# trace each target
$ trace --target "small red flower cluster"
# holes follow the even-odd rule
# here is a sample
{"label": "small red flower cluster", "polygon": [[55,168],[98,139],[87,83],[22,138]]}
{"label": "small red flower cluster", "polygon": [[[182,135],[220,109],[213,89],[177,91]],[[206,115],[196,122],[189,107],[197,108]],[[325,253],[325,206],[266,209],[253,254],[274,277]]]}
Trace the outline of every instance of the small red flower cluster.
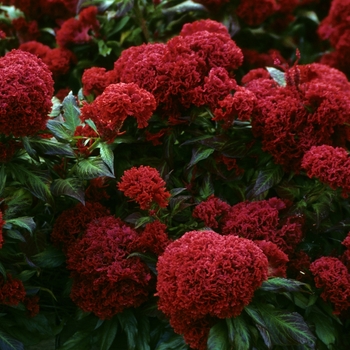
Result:
{"label": "small red flower cluster", "polygon": [[23,301],[24,306],[25,306],[27,311],[27,315],[30,317],[34,317],[38,314],[40,310],[39,299],[40,299],[39,296],[30,296],[26,297],[25,298]]}
{"label": "small red flower cluster", "polygon": [[1,210],[0,213],[0,249],[2,248],[4,240],[3,237],[3,227],[5,223],[5,221],[3,219],[3,214]]}
{"label": "small red flower cluster", "polygon": [[131,252],[130,245],[137,237],[137,232],[125,224],[119,219],[112,216],[106,216],[90,222],[83,237],[75,243],[70,245],[67,254],[67,265],[73,279],[73,284],[71,292],[71,298],[84,312],[92,312],[101,319],[108,319],[130,307],[137,307],[147,300],[150,290],[149,284],[151,279],[151,274],[147,266],[137,257],[127,258]]}
{"label": "small red flower cluster", "polygon": [[134,167],[125,171],[120,181],[117,186],[120,191],[124,192],[125,195],[138,203],[141,209],[148,210],[153,204],[157,204],[161,208],[165,208],[168,204],[168,200],[170,196],[170,192],[166,191],[165,185],[165,181],[161,178],[159,173],[156,169],[149,166],[145,166],[141,165],[139,168]]}
{"label": "small red flower cluster", "polygon": [[133,83],[128,84],[122,83],[117,84],[110,84],[101,95],[96,98],[91,104],[85,104],[81,110],[81,118],[83,121],[87,119],[93,120],[101,137],[111,143],[120,132],[124,122],[128,116],[133,116],[137,119],[138,128],[143,128],[148,125],[148,121],[156,108],[156,101],[152,94]]}
{"label": "small red flower cluster", "polygon": [[168,245],[163,255],[160,256],[157,265],[158,276],[157,287],[157,294],[159,298],[158,306],[170,319],[170,323],[176,332],[184,335],[185,340],[193,347],[202,344],[199,348],[204,349],[210,326],[203,328],[201,332],[193,333],[193,329],[199,321],[205,322],[210,319],[237,317],[245,306],[249,304],[255,291],[268,276],[268,262],[266,257],[258,246],[250,240],[233,236],[222,236],[212,231],[192,231],[185,233],[182,237]]}
{"label": "small red flower cluster", "polygon": [[0,275],[0,304],[6,305],[15,306],[24,301],[26,294],[25,289],[23,283],[19,280],[12,277],[12,275],[8,274],[6,280],[5,280],[1,273]]}
{"label": "small red flower cluster", "polygon": [[0,133],[7,135],[12,135],[17,137],[32,135],[46,128],[46,124],[50,110],[52,105],[51,98],[53,94],[53,82],[50,71],[42,61],[32,54],[19,50],[13,50],[0,58],[0,99],[1,103],[0,114]]}
{"label": "small red flower cluster", "polygon": [[350,159],[348,153],[344,148],[323,145],[321,146],[314,146],[307,152],[305,154],[302,160],[302,168],[306,170],[307,174],[310,178],[315,177],[319,179],[322,182],[328,185],[333,189],[341,188],[344,197],[348,197],[350,190]]}
{"label": "small red flower cluster", "polygon": [[91,150],[88,148],[93,145],[94,141],[98,138],[98,134],[88,125],[78,125],[75,130],[74,135],[75,137],[79,137],[76,142],[76,146],[79,154],[87,157],[91,154]]}
{"label": "small red flower cluster", "polygon": [[314,276],[315,283],[317,288],[322,288],[321,298],[326,301],[328,300],[334,304],[334,313],[338,314],[350,308],[350,275],[348,270],[344,264],[339,259],[332,257],[321,257],[313,262],[310,266],[310,270]]}

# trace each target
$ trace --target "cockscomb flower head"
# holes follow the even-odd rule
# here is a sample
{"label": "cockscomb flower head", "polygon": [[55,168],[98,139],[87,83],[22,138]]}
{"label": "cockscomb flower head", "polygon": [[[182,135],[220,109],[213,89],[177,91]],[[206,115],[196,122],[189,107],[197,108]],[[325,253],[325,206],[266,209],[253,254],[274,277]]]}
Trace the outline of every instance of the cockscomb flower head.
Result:
{"label": "cockscomb flower head", "polygon": [[120,191],[124,192],[124,195],[130,198],[138,203],[141,209],[149,209],[153,204],[157,204],[161,208],[165,208],[168,204],[168,200],[170,196],[170,192],[166,191],[165,185],[166,185],[165,181],[161,178],[159,173],[156,169],[149,166],[145,166],[141,165],[140,167],[134,167],[125,171],[120,181],[117,186]]}
{"label": "cockscomb flower head", "polygon": [[0,273],[0,304],[13,306],[17,305],[25,299],[26,293],[23,283],[21,280],[13,278],[11,274],[7,274],[6,281]]}

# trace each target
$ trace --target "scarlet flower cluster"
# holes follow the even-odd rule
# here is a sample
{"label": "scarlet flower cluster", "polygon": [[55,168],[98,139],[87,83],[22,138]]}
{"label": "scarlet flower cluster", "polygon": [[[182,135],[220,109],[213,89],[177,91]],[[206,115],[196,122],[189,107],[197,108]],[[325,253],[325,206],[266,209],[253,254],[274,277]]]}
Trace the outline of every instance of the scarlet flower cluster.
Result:
{"label": "scarlet flower cluster", "polygon": [[192,231],[186,233],[177,240],[168,245],[163,255],[159,257],[157,265],[158,276],[157,287],[157,293],[159,297],[158,308],[170,318],[170,323],[176,332],[184,335],[185,340],[193,347],[204,349],[208,333],[208,325],[200,332],[195,334],[201,339],[194,339],[193,329],[199,321],[205,322],[209,319],[236,317],[241,313],[244,307],[249,304],[255,291],[268,276],[268,262],[266,257],[258,246],[250,240],[231,235],[227,236],[222,236],[212,231]]}
{"label": "scarlet flower cluster", "polygon": [[317,288],[322,288],[321,298],[326,301],[328,300],[334,304],[334,313],[338,314],[350,308],[350,275],[348,270],[344,264],[339,259],[332,257],[321,257],[313,262],[310,266],[310,270],[314,276],[315,284]]}
{"label": "scarlet flower cluster", "polygon": [[128,226],[119,219],[112,216],[106,216],[90,222],[83,237],[75,243],[69,246],[67,253],[67,266],[71,273],[73,280],[71,295],[72,300],[85,312],[92,312],[101,319],[108,319],[130,307],[137,307],[147,300],[150,291],[149,284],[152,277],[147,266],[137,257],[128,257],[131,252],[130,245],[137,237],[137,232]]}
{"label": "scarlet flower cluster", "polygon": [[1,210],[0,213],[0,249],[2,248],[4,240],[3,237],[3,227],[5,223],[5,221],[3,219],[3,214]]}
{"label": "scarlet flower cluster", "polygon": [[149,209],[153,204],[157,204],[161,208],[165,208],[168,204],[168,200],[170,196],[170,192],[166,191],[165,185],[165,181],[161,178],[159,173],[156,169],[149,166],[145,166],[141,165],[139,168],[134,167],[125,171],[117,187],[120,191],[124,192],[125,195],[138,203],[141,209]]}
{"label": "scarlet flower cluster", "polygon": [[133,83],[127,84],[119,83],[109,85],[100,96],[99,96],[90,104],[85,104],[81,110],[81,118],[83,121],[87,119],[93,120],[101,137],[107,141],[112,142],[120,132],[125,120],[129,116],[136,117],[138,128],[143,128],[148,125],[148,121],[156,108],[156,101],[152,94]]}
{"label": "scarlet flower cluster", "polygon": [[6,305],[15,306],[24,301],[26,294],[23,283],[20,280],[13,278],[11,274],[7,274],[6,281],[0,273],[0,304]]}
{"label": "scarlet flower cluster", "polygon": [[52,105],[51,98],[53,94],[53,82],[50,71],[42,61],[32,54],[19,50],[13,50],[0,58],[0,99],[1,103],[0,114],[0,133],[7,135],[12,135],[18,137],[32,135],[46,128],[46,124],[50,110]]}
{"label": "scarlet flower cluster", "polygon": [[322,182],[328,185],[333,189],[341,188],[343,196],[346,197],[350,194],[350,159],[348,153],[344,148],[328,146],[329,145],[324,145],[320,146],[314,146],[307,152],[305,154],[302,160],[302,166],[306,171],[307,175],[311,178],[316,177]]}

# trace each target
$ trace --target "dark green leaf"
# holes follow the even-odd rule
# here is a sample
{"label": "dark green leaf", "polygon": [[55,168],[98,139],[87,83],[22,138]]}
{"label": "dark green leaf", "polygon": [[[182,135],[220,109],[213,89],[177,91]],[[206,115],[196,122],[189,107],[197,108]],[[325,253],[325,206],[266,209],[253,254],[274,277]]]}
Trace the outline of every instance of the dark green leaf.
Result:
{"label": "dark green leaf", "polygon": [[6,184],[7,175],[6,174],[5,169],[5,165],[3,164],[1,165],[0,174],[0,197],[1,197]]}
{"label": "dark green leaf", "polygon": [[250,199],[257,197],[264,192],[270,189],[281,181],[284,173],[283,172],[282,168],[279,166],[274,166],[274,167],[259,171],[259,173],[255,183],[253,189],[248,192],[247,194],[247,198]]}
{"label": "dark green leaf", "polygon": [[15,218],[6,220],[6,223],[9,224],[17,226],[25,229],[32,233],[35,228],[36,228],[36,224],[33,219],[33,217],[17,217],[19,218]]}
{"label": "dark green leaf", "polygon": [[65,120],[63,124],[67,129],[74,133],[77,126],[80,125],[80,110],[77,104],[75,96],[74,96],[71,91],[64,99],[62,103],[63,113],[63,114]]}
{"label": "dark green leaf", "polygon": [[113,175],[114,175],[114,155],[113,150],[112,150],[110,145],[106,143],[103,142],[99,144],[100,152],[101,157],[104,162],[108,167]]}
{"label": "dark green leaf", "polygon": [[242,316],[237,316],[239,317],[233,318],[231,319],[233,324],[235,334],[234,339],[234,349],[239,350],[249,350],[250,348],[250,334],[249,329],[247,324]]}
{"label": "dark green leaf", "polygon": [[151,349],[149,344],[150,342],[150,325],[149,318],[143,315],[139,315],[137,316],[138,324],[138,334],[136,340],[136,349],[139,350],[149,350]]}
{"label": "dark green leaf", "polygon": [[0,263],[0,272],[2,276],[6,279],[6,272],[5,268],[1,262]]}
{"label": "dark green leaf", "polygon": [[186,190],[188,189],[185,188],[174,188],[170,190],[171,196],[172,197],[174,197]]}
{"label": "dark green leaf", "polygon": [[313,322],[315,326],[315,331],[318,338],[325,344],[330,348],[332,344],[335,344],[337,337],[337,333],[335,327],[334,327],[332,319],[319,312],[317,313],[313,313],[309,316],[309,320]]}
{"label": "dark green leaf", "polygon": [[73,135],[73,132],[70,131],[66,129],[62,122],[56,119],[52,119],[47,122],[47,127],[58,140],[69,141]]}
{"label": "dark green leaf", "polygon": [[63,346],[59,347],[58,350],[78,350],[76,349],[83,350],[91,350],[91,332],[85,331],[78,331],[64,343]]}
{"label": "dark green leaf", "polygon": [[125,16],[123,17],[118,19],[118,22],[113,26],[113,30],[109,33],[108,32],[108,37],[110,37],[119,32],[127,23],[130,19],[130,17],[129,16]]}
{"label": "dark green leaf", "polygon": [[66,156],[75,157],[75,154],[69,144],[56,142],[58,141],[54,138],[50,139],[46,139],[42,138],[43,139],[34,139],[30,141],[30,144],[36,149],[43,154],[50,155],[55,155]]}
{"label": "dark green leaf", "polygon": [[62,251],[61,251],[57,249],[52,246],[48,246],[45,250],[33,256],[33,261],[39,266],[43,268],[53,268],[57,267],[61,265],[65,262],[65,256]]}
{"label": "dark green leaf", "polygon": [[230,349],[230,347],[228,337],[226,324],[223,322],[219,322],[211,328],[209,334],[208,338],[207,343],[208,350],[225,350]]}
{"label": "dark green leaf", "polygon": [[36,274],[37,271],[35,270],[25,270],[21,272],[18,276],[19,279],[24,282],[29,280],[32,276]]}
{"label": "dark green leaf", "polygon": [[157,260],[155,257],[145,254],[137,252],[135,252],[128,255],[128,258],[135,257],[139,257],[142,261],[146,263],[146,264],[152,272],[156,275],[157,275],[156,265],[157,261]]}
{"label": "dark green leaf", "polygon": [[22,143],[24,148],[31,158],[38,161],[39,159],[39,158],[35,149],[34,149],[29,141],[28,137],[22,137]]}
{"label": "dark green leaf", "polygon": [[138,333],[138,329],[137,320],[132,310],[131,309],[127,309],[123,311],[123,312],[116,315],[122,328],[126,334],[128,340],[128,344],[129,350],[133,350],[137,347],[136,346],[135,340]]}
{"label": "dark green leaf", "polygon": [[279,293],[282,292],[295,292],[302,291],[304,286],[308,286],[304,283],[294,280],[276,277],[275,278],[271,278],[266,281],[263,282],[260,288],[261,290],[275,292]]}
{"label": "dark green leaf", "polygon": [[211,180],[211,177],[209,173],[207,173],[204,178],[203,182],[199,190],[199,192],[200,196],[204,199],[207,199],[210,195],[214,194],[214,188],[213,184]]}
{"label": "dark green leaf", "polygon": [[93,158],[85,159],[81,161],[76,165],[77,167],[77,174],[83,179],[93,179],[99,177],[105,176],[114,178],[114,176],[101,158],[95,157],[97,158]]}
{"label": "dark green leaf", "polygon": [[277,69],[273,67],[266,67],[267,71],[271,74],[270,75],[275,82],[280,86],[285,87],[286,85],[285,74],[284,72]]}
{"label": "dark green leaf", "polygon": [[0,349],[3,350],[24,350],[24,345],[20,342],[18,340],[14,339],[7,334],[1,331],[0,332]]}
{"label": "dark green leaf", "polygon": [[15,230],[7,230],[6,233],[6,237],[16,239],[14,240],[18,240],[22,242],[26,242],[25,238],[24,237],[19,231]]}
{"label": "dark green leaf", "polygon": [[63,179],[59,178],[54,180],[51,185],[51,191],[53,195],[58,196],[64,195],[69,196],[76,199],[82,203],[83,204],[85,204],[85,194],[83,184],[81,180],[76,178],[71,178]]}
{"label": "dark green leaf", "polygon": [[187,164],[187,169],[189,169],[200,161],[208,158],[215,150],[210,148],[211,149],[194,148],[192,151],[192,157],[188,165]]}
{"label": "dark green leaf", "polygon": [[99,350],[109,350],[116,336],[118,330],[118,326],[119,322],[118,318],[114,317],[113,319],[109,320],[105,320],[101,328],[102,334],[101,342]]}
{"label": "dark green leaf", "polygon": [[98,131],[96,126],[94,122],[90,119],[86,119],[84,122],[88,125],[98,134]]}
{"label": "dark green leaf", "polygon": [[225,319],[228,333],[227,333],[230,344],[233,344],[235,336],[235,330],[233,325],[232,318],[227,318]]}
{"label": "dark green leaf", "polygon": [[152,217],[148,216],[144,216],[146,217],[140,217],[135,223],[135,227],[136,229],[148,223],[153,221]]}
{"label": "dark green leaf", "polygon": [[163,339],[160,341],[155,350],[188,350],[189,348],[186,344],[182,336],[180,335],[175,334],[165,340]]}

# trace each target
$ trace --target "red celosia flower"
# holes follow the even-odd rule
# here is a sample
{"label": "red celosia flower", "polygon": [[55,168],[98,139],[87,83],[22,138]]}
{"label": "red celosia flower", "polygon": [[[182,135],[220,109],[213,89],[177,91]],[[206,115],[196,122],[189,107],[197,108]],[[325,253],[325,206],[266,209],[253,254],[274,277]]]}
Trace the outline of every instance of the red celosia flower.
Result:
{"label": "red celosia flower", "polygon": [[62,246],[63,250],[66,251],[70,244],[80,238],[84,232],[88,224],[93,220],[100,217],[105,216],[109,214],[109,210],[102,205],[98,202],[86,202],[85,205],[79,203],[75,206],[62,212],[55,222],[51,235],[51,239],[55,246]]}
{"label": "red celosia flower", "polygon": [[275,61],[279,62],[282,65],[288,67],[287,62],[283,57],[279,51],[275,49],[271,49],[266,52],[262,53],[252,49],[242,48],[244,59],[244,65],[249,67],[250,69],[263,68],[267,66],[273,66]]}
{"label": "red celosia flower", "polygon": [[93,67],[84,71],[82,78],[83,90],[84,95],[88,95],[93,94],[96,96],[101,95],[107,86],[111,84],[116,82],[116,79],[114,70],[108,71],[104,68],[97,67]]}
{"label": "red celosia flower", "polygon": [[192,213],[193,217],[198,218],[204,221],[205,225],[213,229],[219,227],[220,218],[224,216],[228,213],[231,208],[229,204],[216,197],[212,194],[207,200],[202,202],[196,206]]}
{"label": "red celosia flower", "polygon": [[321,257],[315,261],[310,265],[310,269],[314,277],[316,287],[322,289],[321,298],[326,301],[329,300],[334,306],[334,313],[338,315],[341,311],[346,310],[350,307],[350,275],[346,267],[339,259],[332,257]]}
{"label": "red celosia flower", "polygon": [[245,75],[242,77],[241,82],[244,85],[248,83],[253,80],[260,79],[272,79],[268,71],[264,68],[257,68],[251,70]]}
{"label": "red celosia flower", "polygon": [[343,245],[348,249],[350,249],[350,231],[347,235],[347,236],[342,242]]}
{"label": "red celosia flower", "polygon": [[23,301],[25,308],[26,306],[27,315],[32,318],[33,317],[34,317],[39,313],[40,309],[40,307],[38,303],[40,298],[38,297],[40,296],[27,296]]}
{"label": "red celosia flower", "polygon": [[234,172],[236,176],[241,176],[245,171],[242,167],[241,169],[237,163],[237,159],[229,157],[222,155],[218,156],[220,157],[215,158],[216,161],[220,163],[220,162],[225,164],[225,166],[228,171],[232,171]]}
{"label": "red celosia flower", "polygon": [[318,178],[322,182],[328,185],[333,189],[342,188],[343,196],[347,197],[350,190],[350,159],[347,151],[343,148],[324,145],[320,146],[314,146],[307,152],[305,154],[302,161],[302,167],[306,170],[307,174],[310,178],[314,177]]}
{"label": "red celosia flower", "polygon": [[18,150],[22,147],[22,143],[12,139],[8,140],[3,141],[5,142],[0,142],[0,163],[5,163],[10,161],[16,152]]}
{"label": "red celosia flower", "polygon": [[108,141],[112,142],[119,133],[127,116],[132,116],[137,119],[138,128],[143,128],[148,125],[148,121],[156,108],[156,102],[153,95],[135,84],[132,83],[128,84],[120,83],[118,84],[112,84],[107,87],[102,94],[95,99],[91,104],[84,105],[81,110],[81,118],[84,120],[89,118],[93,120],[101,137]]}
{"label": "red celosia flower", "polygon": [[268,260],[268,277],[281,277],[286,278],[287,263],[289,260],[287,255],[274,243],[263,240],[258,240],[253,242],[263,251],[266,256]]}
{"label": "red celosia flower", "polygon": [[179,34],[181,36],[188,36],[193,34],[197,32],[206,31],[213,33],[218,33],[223,34],[230,38],[230,35],[226,27],[222,23],[209,19],[202,19],[204,20],[200,20],[190,23],[188,23],[184,24]]}
{"label": "red celosia flower", "polygon": [[82,44],[89,43],[92,39],[90,31],[94,31],[95,35],[98,34],[99,28],[99,23],[96,18],[98,11],[97,7],[91,5],[90,7],[83,9],[79,15],[79,19],[74,18],[70,18],[63,23],[61,27],[56,34],[56,40],[59,46],[63,48],[75,44]]}
{"label": "red celosia flower", "polygon": [[6,37],[6,33],[2,30],[0,28],[0,40],[7,38]]}
{"label": "red celosia flower", "polygon": [[74,135],[75,137],[79,137],[76,141],[76,146],[78,150],[77,154],[78,153],[87,157],[91,154],[91,150],[89,148],[95,141],[98,137],[96,133],[90,126],[86,124],[87,125],[78,125],[75,130]]}
{"label": "red celosia flower", "polygon": [[224,217],[224,221],[222,231],[224,235],[236,235],[253,240],[265,240],[274,243],[284,252],[288,254],[299,244],[303,236],[302,227],[303,221],[302,217],[296,216],[290,216],[283,220],[279,216],[280,211],[286,208],[285,202],[277,198],[270,198],[272,199],[253,202],[242,202],[232,206],[228,214]]}
{"label": "red celosia flower", "polygon": [[67,255],[67,266],[71,271],[73,282],[71,293],[72,300],[85,312],[92,312],[101,319],[108,319],[130,307],[137,307],[147,300],[150,290],[149,283],[152,277],[148,268],[138,257],[127,258],[131,251],[129,246],[136,239],[137,233],[125,224],[121,220],[111,216],[107,216],[90,222],[83,238],[70,246]]}
{"label": "red celosia flower", "polygon": [[43,13],[43,15],[47,16],[53,19],[57,19],[59,20],[66,19],[75,15],[78,3],[79,0],[40,0],[41,7],[40,5],[40,7]]}
{"label": "red celosia flower", "polygon": [[32,21],[28,22],[22,17],[19,18],[15,19],[11,22],[13,26],[16,31],[17,37],[20,43],[23,43],[28,41],[35,40],[40,36],[40,32],[37,21]]}
{"label": "red celosia flower", "polygon": [[153,146],[161,145],[163,143],[160,141],[160,137],[161,138],[167,133],[169,129],[168,128],[164,128],[155,133],[156,134],[151,133],[147,130],[145,130],[145,136],[146,140],[152,142]]}
{"label": "red celosia flower", "polygon": [[350,231],[347,236],[342,242],[343,245],[347,248],[346,250],[341,257],[341,259],[344,264],[347,268],[350,273]]}
{"label": "red celosia flower", "polygon": [[164,252],[165,248],[169,245],[171,241],[168,237],[166,233],[166,229],[167,229],[166,225],[158,221],[156,221],[147,224],[144,229],[138,236],[131,245],[130,248],[135,251],[140,252],[150,252],[160,256]]}
{"label": "red celosia flower", "polygon": [[[212,231],[193,231],[185,233],[182,237],[168,245],[163,255],[159,257],[157,265],[158,276],[157,287],[157,293],[159,297],[158,308],[170,318],[170,323],[174,328],[175,332],[181,333],[185,332],[180,322],[191,324],[209,317],[218,318],[229,318],[238,316],[246,305],[250,303],[255,290],[267,279],[268,265],[267,258],[257,246],[252,241],[234,236],[222,236]],[[198,343],[202,343],[203,339],[196,338]],[[204,331],[201,337],[205,337],[208,331]]]}
{"label": "red celosia flower", "polygon": [[0,273],[0,304],[15,306],[19,304],[19,303],[23,301],[26,295],[25,289],[23,283],[19,280],[12,277],[11,274],[7,274],[6,281]]}
{"label": "red celosia flower", "polygon": [[108,177],[97,177],[99,178],[91,179],[89,185],[85,191],[85,196],[86,200],[93,202],[99,202],[103,200],[106,200],[110,198],[110,195],[108,194],[106,189],[107,189],[109,185],[107,181],[108,181]]}
{"label": "red celosia flower", "polygon": [[5,221],[3,219],[3,214],[1,210],[0,213],[0,249],[2,248],[4,240],[3,239],[3,227],[5,223]]}
{"label": "red celosia flower", "polygon": [[51,99],[54,90],[51,73],[43,62],[35,56],[29,53],[19,50],[13,50],[0,59],[0,133],[7,135],[13,135],[17,137],[32,135],[46,128],[46,124],[52,104]]}
{"label": "red celosia flower", "polygon": [[170,192],[166,191],[165,182],[160,176],[159,172],[154,168],[142,165],[138,168],[134,167],[125,171],[120,181],[117,186],[120,191],[124,192],[124,195],[139,203],[141,209],[149,209],[151,205],[156,203],[159,207],[164,208],[168,205],[168,200],[170,196]]}
{"label": "red celosia flower", "polygon": [[257,3],[253,0],[241,0],[241,1],[236,11],[238,17],[242,19],[250,26],[255,26],[260,24],[266,20],[266,19],[278,11],[278,6],[275,0],[261,0]]}

